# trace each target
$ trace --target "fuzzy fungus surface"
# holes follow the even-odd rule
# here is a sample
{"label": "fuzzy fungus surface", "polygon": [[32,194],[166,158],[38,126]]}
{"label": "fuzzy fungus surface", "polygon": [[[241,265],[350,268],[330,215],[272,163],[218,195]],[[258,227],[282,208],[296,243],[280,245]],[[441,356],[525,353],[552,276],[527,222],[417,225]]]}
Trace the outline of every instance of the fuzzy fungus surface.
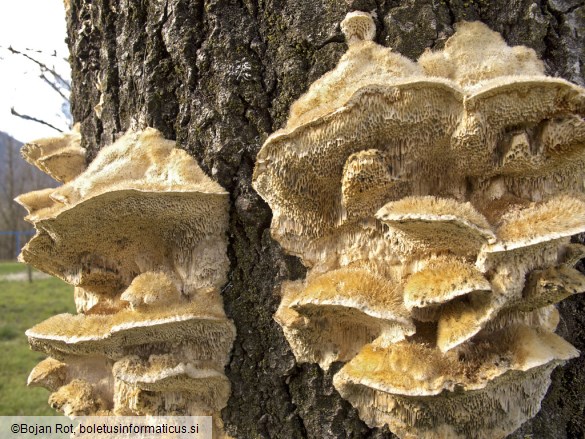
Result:
{"label": "fuzzy fungus surface", "polygon": [[39,139],[28,143],[23,146],[21,150],[22,155],[25,160],[61,183],[67,183],[83,171],[86,167],[86,150],[80,145],[81,141],[81,136],[79,130],[79,124],[76,124],[70,132],[64,133],[57,137]]}
{"label": "fuzzy fungus surface", "polygon": [[26,158],[41,168],[42,157],[58,154],[60,168],[51,168],[50,176],[59,173],[69,176],[61,187],[23,194],[16,200],[30,212],[26,219],[35,226],[36,234],[22,251],[19,259],[75,286],[76,315],[64,314],[54,316],[26,331],[31,347],[50,356],[30,372],[29,385],[43,386],[52,391],[49,404],[68,415],[209,415],[213,416],[216,436],[224,437],[219,411],[226,406],[231,384],[223,372],[235,335],[235,327],[225,314],[219,289],[225,283],[228,267],[226,234],[228,219],[228,193],[206,176],[193,159],[154,129],[148,128],[142,131],[130,131],[102,150],[88,166],[80,170],[78,157],[68,154],[72,146],[63,146],[64,139],[78,138],[78,133],[32,143],[22,151]]}
{"label": "fuzzy fungus surface", "polygon": [[373,42],[376,27],[369,13],[352,12],[341,24],[349,48],[335,68],[318,79],[292,106],[286,126],[269,137],[258,154],[253,185],[274,211],[270,232],[288,253],[299,256],[308,270],[306,279],[282,283],[282,302],[275,316],[298,361],[319,363],[325,369],[337,360],[345,363],[332,380],[340,395],[354,405],[368,426],[387,426],[401,438],[503,438],[537,413],[555,367],[579,355],[577,350],[554,333],[560,317],[554,305],[568,296],[585,291],[585,277],[573,267],[584,254],[582,246],[570,243],[570,236],[585,231],[585,90],[567,81],[545,76],[544,66],[531,48],[508,46],[501,36],[480,22],[461,23],[442,51],[427,51],[415,62]]}

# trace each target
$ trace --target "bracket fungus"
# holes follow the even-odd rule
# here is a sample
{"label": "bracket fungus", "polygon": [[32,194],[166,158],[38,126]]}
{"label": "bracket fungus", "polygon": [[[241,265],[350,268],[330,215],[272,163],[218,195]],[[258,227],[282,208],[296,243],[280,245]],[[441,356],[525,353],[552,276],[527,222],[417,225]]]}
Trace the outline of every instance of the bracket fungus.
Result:
{"label": "bracket fungus", "polygon": [[75,124],[71,132],[65,133],[57,137],[39,139],[24,145],[21,150],[22,155],[25,160],[61,183],[67,183],[83,171],[86,167],[86,152],[85,148],[81,147],[81,136],[79,130],[79,124]]}
{"label": "bracket fungus", "polygon": [[[36,234],[21,252],[20,259],[75,286],[76,315],[62,314],[54,316],[26,331],[31,347],[50,356],[31,372],[28,384],[44,386],[52,391],[50,404],[68,415],[167,415],[213,415],[217,434],[222,435],[219,412],[227,403],[230,391],[229,381],[223,372],[235,335],[235,327],[225,314],[219,289],[226,280],[228,266],[226,234],[228,218],[228,193],[207,176],[187,153],[174,147],[176,142],[164,139],[158,131],[149,128],[143,131],[128,132],[113,144],[103,148],[94,160],[80,173],[78,159],[66,154],[61,157],[59,172],[64,174],[70,159],[74,176],[59,188],[42,190],[22,195],[16,199],[30,212],[26,219],[35,224]],[[59,142],[45,139],[39,145],[53,145]],[[29,148],[24,153],[38,165]]]}
{"label": "bracket fungus", "polygon": [[320,78],[292,105],[286,126],[270,136],[259,151],[252,184],[273,210],[271,233],[288,253],[299,256],[308,270],[306,279],[282,284],[282,301],[275,316],[299,362],[315,362],[327,369],[335,360],[346,363],[333,378],[336,389],[357,408],[362,419],[370,426],[388,425],[400,438],[503,438],[539,411],[553,368],[578,355],[577,350],[554,333],[560,317],[554,303],[585,290],[585,276],[573,267],[584,254],[583,246],[570,243],[570,236],[585,231],[585,89],[562,79],[546,77],[543,64],[531,48],[507,46],[502,37],[480,22],[461,23],[442,51],[426,51],[416,62],[375,43],[375,23],[368,13],[351,12],[341,24],[349,48],[334,69]]}
{"label": "bracket fungus", "polygon": [[385,340],[389,343],[404,340],[406,336],[414,334],[415,328],[399,295],[386,280],[378,276],[372,275],[368,270],[343,268],[318,275],[305,282],[289,282],[283,285],[283,300],[274,318],[282,325],[298,360],[306,362],[316,362],[326,369],[335,361],[346,361],[352,358],[363,345],[377,339]]}

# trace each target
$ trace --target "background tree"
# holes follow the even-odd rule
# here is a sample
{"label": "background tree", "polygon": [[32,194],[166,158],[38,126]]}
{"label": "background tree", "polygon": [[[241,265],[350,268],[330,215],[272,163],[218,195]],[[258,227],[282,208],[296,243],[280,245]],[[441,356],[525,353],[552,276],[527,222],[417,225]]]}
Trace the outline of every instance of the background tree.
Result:
{"label": "background tree", "polygon": [[[33,134],[39,126],[48,127],[54,134],[68,130],[71,126],[71,117],[69,100],[70,84],[67,60],[58,55],[56,51],[43,50],[2,45],[0,49],[0,60],[3,73],[2,78],[14,79],[18,74],[23,80],[14,85],[16,91],[24,83],[38,105],[31,108],[22,93],[15,98],[4,96],[3,103],[10,108],[10,113],[17,118],[23,119],[31,127],[24,133],[14,126],[15,119],[2,119],[3,130],[11,131],[11,135],[22,136],[27,140],[37,137]],[[33,227],[24,221],[25,210],[12,200],[24,192],[47,187],[56,186],[56,182],[42,172],[26,163],[20,156],[20,149],[23,143],[0,131],[0,232],[28,231],[32,233]],[[19,250],[14,236],[0,234],[0,260],[13,259]],[[39,89],[35,83],[35,76],[39,78],[41,85],[55,95],[48,98],[44,93],[38,94]],[[21,236],[20,243],[22,247],[30,236]],[[51,110],[51,104],[60,109],[54,114]],[[7,71],[11,71],[9,75],[5,75]],[[5,83],[2,92],[6,90]]]}
{"label": "background tree", "polygon": [[[20,154],[21,142],[0,131],[0,231],[33,231],[32,226],[23,220],[26,210],[12,200],[17,196],[26,192],[46,187],[56,186],[56,181],[24,161]],[[13,259],[17,251],[15,237],[10,235],[0,235],[0,260]],[[21,245],[25,245],[25,240],[30,238],[22,236]]]}
{"label": "background tree", "polygon": [[[239,438],[391,438],[387,429],[370,429],[358,419],[357,412],[336,393],[330,381],[338,366],[325,375],[317,365],[297,365],[277,324],[271,319],[279,301],[277,286],[284,280],[302,277],[305,270],[296,258],[285,255],[269,234],[271,211],[250,186],[256,154],[265,138],[284,124],[290,104],[318,77],[333,67],[346,48],[338,24],[349,10],[374,11],[377,15],[377,41],[415,59],[428,47],[440,48],[453,32],[456,21],[479,19],[502,34],[510,45],[523,44],[533,48],[545,60],[550,74],[560,76],[583,85],[585,7],[581,0],[517,0],[513,1],[413,0],[402,2],[390,0],[164,0],[122,1],[104,0],[71,0],[68,13],[68,29],[72,68],[72,115],[80,123],[84,144],[92,159],[100,148],[108,144],[130,127],[153,126],[195,157],[205,170],[231,193],[230,249],[231,272],[223,293],[226,310],[237,326],[238,335],[226,373],[232,382],[232,395],[223,414],[228,432]],[[585,430],[585,358],[580,358],[555,371],[552,385],[539,415],[511,437],[560,438],[583,437]],[[585,299],[579,297],[562,301],[559,333],[581,351],[585,350]]]}

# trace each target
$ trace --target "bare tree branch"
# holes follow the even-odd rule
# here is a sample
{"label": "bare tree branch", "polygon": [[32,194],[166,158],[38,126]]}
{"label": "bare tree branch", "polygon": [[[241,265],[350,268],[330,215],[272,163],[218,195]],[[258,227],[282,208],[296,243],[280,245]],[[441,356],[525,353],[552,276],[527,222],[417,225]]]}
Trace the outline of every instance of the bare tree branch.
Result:
{"label": "bare tree branch", "polygon": [[28,52],[32,52],[47,55],[55,58],[59,58],[63,61],[69,63],[69,61],[67,57],[60,57],[60,56],[55,49],[52,53],[47,53],[42,51],[42,50],[30,48],[26,47],[28,48],[23,48]]}
{"label": "bare tree branch", "polygon": [[39,76],[42,79],[55,91],[65,100],[66,100],[70,99],[61,91],[59,87],[48,78],[46,76],[43,71]]}
{"label": "bare tree branch", "polygon": [[53,69],[49,67],[44,63],[25,53],[16,49],[15,50],[12,46],[8,46],[7,50],[14,54],[20,55],[28,59],[36,64],[40,67],[42,72],[46,71],[50,72],[59,83],[68,90],[70,90],[71,86],[69,82],[66,80]]}
{"label": "bare tree branch", "polygon": [[31,121],[39,123],[47,126],[59,132],[63,132],[64,131],[47,122],[43,120],[27,115],[18,113],[14,108],[15,107],[11,107],[11,114],[22,119]]}

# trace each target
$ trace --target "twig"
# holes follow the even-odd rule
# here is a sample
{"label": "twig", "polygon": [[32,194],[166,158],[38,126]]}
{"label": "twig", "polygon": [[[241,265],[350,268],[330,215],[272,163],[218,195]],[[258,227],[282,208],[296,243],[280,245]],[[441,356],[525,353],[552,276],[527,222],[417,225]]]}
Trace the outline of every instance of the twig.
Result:
{"label": "twig", "polygon": [[27,115],[18,113],[14,108],[15,107],[11,107],[11,114],[22,119],[31,121],[39,123],[47,126],[59,132],[63,132],[64,131],[47,122],[43,120]]}
{"label": "twig", "polygon": [[42,79],[55,91],[65,100],[67,101],[69,100],[67,96],[59,89],[59,87],[48,78],[46,76],[43,71],[39,77]]}
{"label": "twig", "polygon": [[47,65],[25,53],[15,49],[11,45],[7,48],[11,53],[20,55],[26,58],[35,63],[40,67],[42,71],[46,71],[50,72],[61,85],[69,90],[71,86],[68,81],[67,81],[53,69],[47,66]]}

